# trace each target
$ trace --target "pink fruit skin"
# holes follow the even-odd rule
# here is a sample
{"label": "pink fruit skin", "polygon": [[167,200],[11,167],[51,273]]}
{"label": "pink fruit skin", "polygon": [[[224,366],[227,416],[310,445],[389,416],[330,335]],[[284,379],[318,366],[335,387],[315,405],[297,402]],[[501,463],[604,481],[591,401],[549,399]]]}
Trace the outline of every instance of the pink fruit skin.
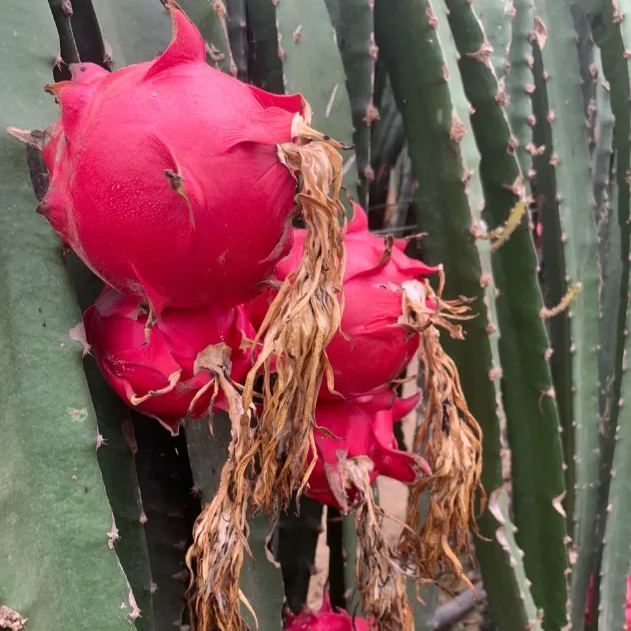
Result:
{"label": "pink fruit skin", "polygon": [[[195,394],[213,378],[204,370],[194,376],[194,363],[198,353],[210,345],[225,342],[232,350],[232,363],[231,378],[242,381],[251,365],[249,351],[240,349],[243,336],[252,337],[254,333],[241,307],[222,310],[166,310],[151,330],[149,342],[145,344],[146,311],[140,308],[138,297],[124,295],[107,287],[94,304],[83,314],[87,341],[96,360],[109,384],[130,406],[147,415],[157,418],[176,434],[181,420],[185,417]],[[169,392],[150,398],[136,406],[132,405],[132,396],[141,397],[152,390],[158,390],[168,386],[170,376],[181,370],[181,376],[176,386]],[[198,417],[207,413],[214,387],[211,387],[196,403],[191,412],[190,417]],[[225,406],[225,398],[220,393],[215,403],[220,408]]]}
{"label": "pink fruit skin", "polygon": [[317,613],[306,609],[298,615],[289,615],[283,627],[284,631],[369,631],[377,628],[363,618],[350,616],[349,613],[343,610],[334,610],[331,605],[328,591],[325,590],[321,609]]}
{"label": "pink fruit skin", "polygon": [[[158,315],[167,307],[234,306],[253,296],[291,246],[291,219],[294,206],[295,178],[277,157],[277,144],[291,141],[293,118],[303,113],[304,101],[300,95],[277,96],[242,83],[206,65],[204,40],[183,12],[173,9],[174,37],[169,47],[154,61],[137,64],[109,73],[89,63],[72,66],[73,80],[52,86],[61,105],[61,117],[43,154],[50,174],[50,189],[39,208],[62,238],[99,277],[120,291],[148,299]],[[180,178],[167,177],[167,172]]]}
{"label": "pink fruit skin", "polygon": [[[409,280],[422,279],[436,272],[439,268],[429,266],[404,254],[406,240],[398,240],[393,243],[391,256],[384,263],[383,258],[385,248],[384,239],[369,232],[365,211],[356,203],[353,220],[349,224],[345,240],[347,262],[344,279],[344,309],[341,326],[342,334],[337,334],[327,348],[327,355],[333,368],[336,394],[330,393],[325,385],[320,394],[320,398],[352,398],[370,393],[375,394],[388,390],[393,379],[399,376],[418,349],[418,335],[397,324],[402,311],[402,283]],[[305,237],[305,230],[294,230],[294,247],[289,255],[278,263],[276,270],[277,279],[282,280],[294,269],[301,256]],[[248,313],[254,326],[258,328],[274,295],[273,290],[269,290],[248,304]]]}
{"label": "pink fruit skin", "polygon": [[[339,469],[340,460],[366,455],[375,463],[370,475],[371,483],[381,474],[406,483],[413,483],[422,472],[428,473],[429,469],[423,460],[409,452],[399,450],[393,431],[394,423],[404,417],[418,405],[420,393],[407,399],[395,399],[394,394],[390,399],[388,407],[384,409],[384,396],[377,402],[371,396],[351,402],[320,400],[316,408],[316,428],[314,432],[317,454],[317,461],[305,492],[308,497],[335,507],[341,507],[331,487],[341,488]],[[357,496],[357,488],[345,489],[348,499],[351,504]]]}
{"label": "pink fruit skin", "polygon": [[[594,588],[594,576],[592,575],[589,582],[586,600],[585,621],[586,625],[591,625],[593,622],[594,611],[593,610]],[[625,612],[625,631],[631,631],[631,574],[627,578]]]}

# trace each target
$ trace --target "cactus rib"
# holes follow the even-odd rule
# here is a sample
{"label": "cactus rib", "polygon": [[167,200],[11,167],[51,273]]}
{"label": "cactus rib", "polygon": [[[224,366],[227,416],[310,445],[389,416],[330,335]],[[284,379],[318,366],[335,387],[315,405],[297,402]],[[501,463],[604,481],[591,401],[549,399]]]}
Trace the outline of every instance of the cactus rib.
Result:
{"label": "cactus rib", "polygon": [[[557,508],[556,498],[563,495],[562,450],[558,432],[558,417],[548,364],[548,341],[540,315],[542,300],[536,278],[537,260],[526,216],[512,235],[494,254],[493,269],[499,293],[497,304],[500,333],[499,348],[502,370],[502,395],[512,456],[513,497],[516,522],[520,525],[516,537],[525,554],[524,562],[536,604],[545,611],[544,628],[562,627],[565,617],[565,573],[567,562],[564,543],[565,533],[564,519]],[[503,106],[503,87],[497,82],[488,58],[488,44],[482,27],[470,4],[463,0],[445,0],[449,11],[449,21],[460,55],[459,63],[465,89],[473,109],[471,120],[481,156],[481,176],[486,198],[485,216],[492,227],[501,225],[517,202],[525,203],[524,182],[512,146],[512,136]]]}

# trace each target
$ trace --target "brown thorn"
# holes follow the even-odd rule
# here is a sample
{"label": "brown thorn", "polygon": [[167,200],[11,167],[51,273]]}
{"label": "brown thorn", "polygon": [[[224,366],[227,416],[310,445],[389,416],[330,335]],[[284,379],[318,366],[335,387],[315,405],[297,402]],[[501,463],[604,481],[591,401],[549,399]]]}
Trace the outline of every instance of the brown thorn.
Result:
{"label": "brown thorn", "polygon": [[171,187],[177,194],[183,198],[187,206],[189,214],[189,220],[193,230],[196,226],[196,224],[193,209],[183,184],[184,180],[182,175],[173,171],[172,169],[165,169],[164,174],[170,181]]}

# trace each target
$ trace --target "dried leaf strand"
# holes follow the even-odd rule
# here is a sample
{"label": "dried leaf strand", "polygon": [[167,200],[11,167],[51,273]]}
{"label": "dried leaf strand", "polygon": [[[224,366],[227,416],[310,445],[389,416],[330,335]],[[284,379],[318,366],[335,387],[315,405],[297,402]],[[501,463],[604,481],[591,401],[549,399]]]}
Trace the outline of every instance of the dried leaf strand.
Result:
{"label": "dried leaf strand", "polygon": [[260,473],[254,493],[254,504],[273,514],[279,506],[286,506],[295,491],[300,491],[308,479],[314,465],[313,415],[317,396],[326,366],[325,348],[340,326],[342,310],[341,290],[345,260],[340,219],[345,215],[339,198],[342,172],[342,159],[336,148],[341,146],[303,124],[298,131],[305,144],[290,143],[279,146],[279,158],[299,177],[300,191],[297,198],[307,229],[303,255],[297,270],[286,278],[271,305],[257,335],[256,344],[260,341],[258,358],[246,380],[243,396],[245,406],[252,402],[254,381],[262,368],[264,377],[262,416],[259,421],[257,444]]}
{"label": "dried leaf strand", "polygon": [[414,620],[406,589],[407,576],[395,554],[385,540],[382,527],[383,515],[382,511],[375,501],[368,474],[374,465],[369,457],[358,457],[345,461],[345,476],[362,492],[362,499],[354,510],[355,523],[357,532],[356,585],[364,610],[372,615],[380,631],[414,631]]}
{"label": "dried leaf strand", "polygon": [[220,387],[229,402],[229,416],[232,427],[232,436],[227,460],[222,469],[218,491],[211,502],[206,505],[193,526],[193,542],[186,555],[186,562],[190,575],[187,597],[192,627],[197,631],[209,631],[214,628],[223,631],[243,631],[249,627],[240,612],[240,603],[244,604],[256,618],[251,606],[239,588],[239,579],[245,553],[250,553],[247,540],[249,530],[247,520],[252,487],[250,465],[253,461],[251,453],[254,433],[251,427],[251,410],[243,407],[241,397],[226,375],[230,373],[230,350],[224,343],[206,348],[197,358],[195,370],[206,370],[214,376],[215,388]]}
{"label": "dried leaf strand", "polygon": [[[475,530],[474,503],[476,492],[480,489],[482,431],[465,402],[456,365],[441,347],[438,326],[447,330],[453,338],[462,339],[463,333],[457,321],[471,317],[464,301],[445,301],[441,299],[443,280],[442,275],[438,293],[434,293],[429,285],[417,282],[404,288],[403,317],[410,327],[420,333],[420,357],[423,367],[426,401],[424,419],[416,432],[414,450],[418,453],[422,453],[432,467],[432,475],[420,479],[411,486],[406,519],[409,528],[403,531],[399,547],[401,553],[414,561],[420,576],[433,579],[449,570],[466,582],[459,556],[470,552],[469,528],[472,524]],[[427,489],[429,493],[429,504],[426,515],[421,519],[420,498]],[[429,308],[427,302],[435,304],[434,308]]]}

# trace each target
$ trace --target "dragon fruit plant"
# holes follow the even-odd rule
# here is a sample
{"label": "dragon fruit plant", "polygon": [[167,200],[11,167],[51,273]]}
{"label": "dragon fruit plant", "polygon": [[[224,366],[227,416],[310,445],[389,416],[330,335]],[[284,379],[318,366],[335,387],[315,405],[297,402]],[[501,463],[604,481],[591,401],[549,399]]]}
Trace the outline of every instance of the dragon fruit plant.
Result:
{"label": "dragon fruit plant", "polygon": [[[276,355],[277,386],[266,386],[260,427],[285,423],[288,412],[294,419],[296,437],[284,452],[284,460],[304,462],[309,446],[311,399],[321,380],[323,351],[339,321],[337,278],[344,262],[339,223],[340,161],[333,142],[308,127],[309,107],[301,96],[276,96],[238,82],[206,64],[204,38],[175,3],[166,4],[173,21],[173,39],[165,51],[154,60],[109,73],[88,63],[71,66],[72,78],[46,87],[60,103],[61,119],[49,130],[43,153],[49,176],[49,189],[39,208],[61,238],[100,278],[123,293],[139,296],[149,308],[144,328],[149,357],[161,341],[151,342],[152,329],[170,309],[196,308],[232,309],[253,294],[290,243],[290,229],[296,176],[301,176],[301,214],[310,228],[304,262],[295,268],[296,277],[286,283],[259,333],[263,343],[238,406],[229,404],[233,424],[240,424],[242,414],[250,414],[254,377],[262,366],[269,382],[270,357]],[[201,581],[194,596],[201,629],[223,620],[224,612],[208,615],[208,598],[199,596],[210,576],[203,569],[205,556],[224,556],[223,544],[214,541],[227,505],[236,517],[248,503],[248,493],[239,480],[237,498],[226,498],[228,478],[208,510],[214,515],[194,538],[201,549],[193,575]],[[294,466],[274,488],[267,489],[263,505],[269,509],[286,503],[304,475]],[[157,411],[142,398],[163,394],[175,397],[183,386],[175,369],[164,385],[140,397],[126,392],[126,398],[150,414]],[[263,472],[274,467],[278,449],[264,444],[261,448]],[[195,371],[225,371],[222,361],[213,356],[210,365],[194,357]],[[175,424],[183,410],[174,403],[163,411]],[[92,338],[98,346],[100,322],[89,317]],[[228,612],[237,608],[238,592],[233,587]],[[235,521],[234,546],[246,527]],[[251,437],[234,429],[234,441],[252,441]],[[132,113],[141,110],[146,124],[136,124]],[[249,227],[250,233],[237,236],[236,226]],[[189,409],[192,415],[201,398],[196,394]],[[238,575],[220,576],[236,586],[238,581]],[[213,104],[220,98],[225,102],[221,115]],[[287,353],[289,343],[305,351]],[[229,612],[224,625],[237,624]],[[317,298],[303,299],[319,287]],[[102,359],[110,353],[104,348],[97,352]],[[307,396],[297,392],[297,379]],[[117,384],[110,369],[105,376]],[[218,337],[229,332],[219,328]]]}
{"label": "dragon fruit plant", "polygon": [[[480,568],[488,613],[497,629],[624,629],[631,539],[626,365],[630,226],[629,0],[396,0],[162,0],[49,0],[50,12],[41,4],[4,0],[1,114],[10,135],[1,140],[3,209],[0,215],[0,559],[0,629],[161,629],[177,625],[194,629],[433,629],[435,585],[455,577],[468,584],[474,564]],[[310,574],[320,525],[327,524],[330,588],[318,613],[306,607],[307,592],[289,577]],[[397,541],[386,539],[376,484],[381,475],[401,482],[407,496]],[[411,445],[402,440],[398,422],[414,424]],[[404,398],[402,384],[412,379],[419,388]],[[289,504],[305,511],[290,517]]]}

